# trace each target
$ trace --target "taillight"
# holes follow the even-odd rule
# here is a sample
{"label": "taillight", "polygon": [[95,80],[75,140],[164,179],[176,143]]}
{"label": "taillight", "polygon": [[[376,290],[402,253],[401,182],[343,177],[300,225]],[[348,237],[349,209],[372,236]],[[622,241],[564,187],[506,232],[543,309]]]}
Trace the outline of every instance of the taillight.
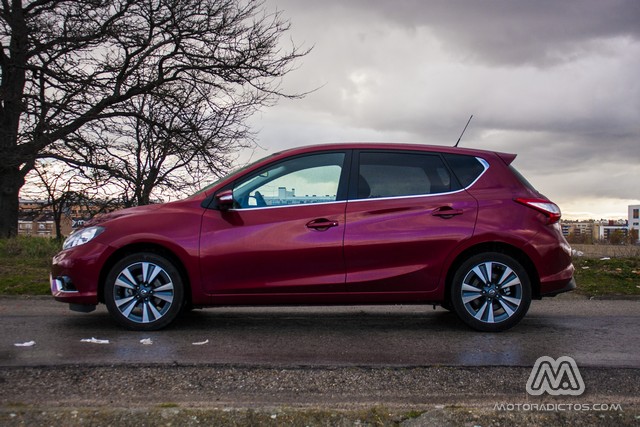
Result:
{"label": "taillight", "polygon": [[518,198],[514,200],[521,204],[531,208],[543,214],[547,217],[547,224],[553,224],[557,222],[561,219],[561,213],[560,209],[556,204],[549,201],[545,199],[535,198]]}

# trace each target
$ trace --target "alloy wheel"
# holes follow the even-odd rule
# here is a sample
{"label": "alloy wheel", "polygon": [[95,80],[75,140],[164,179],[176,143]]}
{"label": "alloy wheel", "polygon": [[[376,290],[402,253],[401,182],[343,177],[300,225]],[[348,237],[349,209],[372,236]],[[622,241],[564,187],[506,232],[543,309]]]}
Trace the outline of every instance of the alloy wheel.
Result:
{"label": "alloy wheel", "polygon": [[462,301],[467,312],[477,320],[488,323],[493,323],[503,321],[511,317],[518,309],[522,302],[522,284],[518,275],[507,265],[497,262],[487,261],[477,265],[468,272],[463,280],[462,287]]}
{"label": "alloy wheel", "polygon": [[524,316],[528,310],[531,302],[531,282],[527,270],[514,258],[506,254],[494,252],[488,252],[475,255],[463,262],[457,269],[453,277],[450,302],[459,318],[468,325],[477,330],[489,332],[495,332],[507,330],[517,324]]}
{"label": "alloy wheel", "polygon": [[174,302],[175,289],[171,277],[164,268],[152,262],[144,261],[131,264],[122,269],[115,279],[113,290],[114,303],[121,315],[133,322],[140,323],[150,323],[161,319],[169,310]]}

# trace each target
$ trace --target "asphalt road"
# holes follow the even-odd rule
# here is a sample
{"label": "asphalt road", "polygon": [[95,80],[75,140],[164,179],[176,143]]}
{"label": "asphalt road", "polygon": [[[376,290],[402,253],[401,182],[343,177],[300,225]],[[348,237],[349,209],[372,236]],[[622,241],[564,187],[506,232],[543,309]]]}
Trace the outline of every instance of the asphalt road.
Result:
{"label": "asphalt road", "polygon": [[[534,303],[527,317],[515,329],[495,335],[471,331],[446,310],[422,306],[219,308],[189,312],[170,328],[156,333],[127,332],[113,324],[103,306],[91,314],[74,313],[50,298],[0,298],[0,426],[59,425],[69,426],[98,425],[138,426],[143,425],[301,425],[451,426],[460,425],[559,425],[636,426],[640,421],[640,300],[591,301],[570,295]],[[536,359],[540,356],[575,358],[587,389],[581,396],[531,396],[524,390]],[[82,342],[94,338],[108,343]],[[31,342],[32,346],[15,346]]]}
{"label": "asphalt road", "polygon": [[[494,334],[471,331],[452,314],[441,308],[434,310],[429,306],[214,308],[187,313],[168,329],[151,333],[125,331],[114,324],[103,306],[91,314],[71,313],[65,305],[48,298],[6,298],[0,298],[0,367],[78,365],[103,366],[140,364],[149,365],[222,365],[268,367],[390,367],[479,366],[532,367],[539,356],[571,356],[580,367],[640,368],[640,300],[588,300],[571,296],[533,302],[529,313],[521,323],[510,331]],[[109,341],[107,345],[81,341],[92,338]],[[33,341],[35,345],[24,347],[15,346]]]}

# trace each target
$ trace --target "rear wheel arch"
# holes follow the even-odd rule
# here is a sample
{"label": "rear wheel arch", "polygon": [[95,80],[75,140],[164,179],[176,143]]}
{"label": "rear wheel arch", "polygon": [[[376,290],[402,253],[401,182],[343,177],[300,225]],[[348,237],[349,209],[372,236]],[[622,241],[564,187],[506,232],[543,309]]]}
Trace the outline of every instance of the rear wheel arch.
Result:
{"label": "rear wheel arch", "polygon": [[191,285],[186,268],[178,256],[177,256],[170,250],[164,246],[152,243],[136,243],[120,248],[112,254],[105,263],[102,268],[100,275],[98,290],[99,301],[104,304],[104,289],[107,277],[114,265],[124,258],[130,255],[143,252],[156,254],[165,258],[173,264],[178,271],[182,280],[184,287],[184,305],[190,305],[192,300],[191,291]]}
{"label": "rear wheel arch", "polygon": [[464,261],[454,275],[451,288],[451,304],[456,315],[466,324],[474,329],[485,332],[498,332],[506,330],[516,325],[526,314],[530,306],[531,299],[531,284],[529,276],[526,270],[516,258],[500,252],[481,252]]}
{"label": "rear wheel arch", "polygon": [[445,284],[445,304],[451,305],[451,289],[453,282],[453,278],[460,267],[465,261],[474,256],[479,254],[492,252],[499,253],[512,257],[522,265],[528,274],[531,284],[532,299],[540,299],[540,282],[538,273],[533,263],[527,254],[523,251],[512,245],[500,242],[488,242],[482,244],[476,245],[466,249],[457,256],[451,264],[447,272]]}

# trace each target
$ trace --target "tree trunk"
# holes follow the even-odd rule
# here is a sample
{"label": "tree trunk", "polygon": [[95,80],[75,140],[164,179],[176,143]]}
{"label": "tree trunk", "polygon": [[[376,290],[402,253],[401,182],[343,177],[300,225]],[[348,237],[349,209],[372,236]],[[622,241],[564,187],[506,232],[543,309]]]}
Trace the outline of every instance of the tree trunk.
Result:
{"label": "tree trunk", "polygon": [[61,227],[61,215],[56,215],[54,216],[55,234],[55,239],[58,241],[62,241],[63,237]]}
{"label": "tree trunk", "polygon": [[18,229],[19,203],[19,191],[24,183],[21,172],[16,168],[0,168],[0,238],[13,237],[17,235]]}
{"label": "tree trunk", "polygon": [[19,192],[24,183],[24,176],[27,170],[21,171],[20,167],[26,163],[18,152],[18,136],[20,117],[24,107],[22,101],[25,84],[29,32],[25,19],[20,1],[14,1],[9,12],[8,2],[4,2],[3,19],[9,24],[11,36],[8,51],[3,44],[2,49],[10,52],[10,56],[2,55],[0,79],[0,91],[1,95],[0,112],[0,160],[3,164],[0,168],[0,238],[12,237],[17,235],[19,210]]}

